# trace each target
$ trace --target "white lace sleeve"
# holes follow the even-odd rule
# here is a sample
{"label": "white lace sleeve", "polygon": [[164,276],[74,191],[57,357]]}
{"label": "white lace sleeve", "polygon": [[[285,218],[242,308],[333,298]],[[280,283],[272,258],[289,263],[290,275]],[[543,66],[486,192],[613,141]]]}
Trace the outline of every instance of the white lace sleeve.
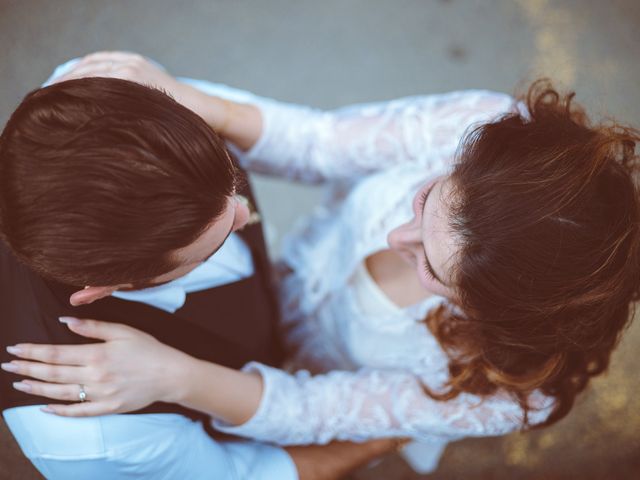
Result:
{"label": "white lace sleeve", "polygon": [[[356,372],[335,371],[313,377],[303,370],[294,375],[256,363],[250,363],[244,369],[259,372],[264,379],[264,394],[256,415],[243,425],[232,427],[220,422],[214,422],[215,427],[225,432],[283,445],[322,444],[335,440],[363,441],[367,439],[386,437],[410,437],[416,439],[454,439],[466,436],[483,436],[498,435],[516,430],[522,426],[523,413],[517,402],[504,394],[482,399],[475,395],[463,394],[450,401],[437,401],[427,395],[419,378],[410,372],[399,370],[363,369]],[[542,410],[534,414],[529,420],[540,421],[547,416]]]}
{"label": "white lace sleeve", "polygon": [[442,94],[410,97],[386,102],[350,106],[333,111],[324,111],[262,99],[254,99],[263,116],[263,134],[251,150],[241,155],[242,164],[249,170],[313,183],[328,180],[355,178],[381,169],[408,162],[434,167],[434,163],[451,161],[458,145],[468,127],[491,120],[514,108],[513,99],[507,95],[489,91],[470,90]]}

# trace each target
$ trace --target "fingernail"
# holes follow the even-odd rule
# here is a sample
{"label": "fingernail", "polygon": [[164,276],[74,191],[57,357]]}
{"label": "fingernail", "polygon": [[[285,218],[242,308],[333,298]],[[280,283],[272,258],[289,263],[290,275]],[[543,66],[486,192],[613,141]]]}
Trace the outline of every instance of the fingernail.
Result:
{"label": "fingernail", "polygon": [[3,370],[10,372],[15,372],[18,370],[18,366],[14,364],[10,363],[2,363],[0,366]]}
{"label": "fingernail", "polygon": [[20,391],[27,392],[31,392],[32,389],[31,386],[25,383],[21,382],[14,382],[13,384],[13,388]]}
{"label": "fingernail", "polygon": [[61,316],[63,317],[59,317],[59,321],[68,325],[73,325],[78,323],[78,319],[74,317],[66,316]]}
{"label": "fingernail", "polygon": [[7,352],[13,355],[18,355],[22,353],[22,349],[18,347],[14,346],[10,346],[6,347],[6,349]]}
{"label": "fingernail", "polygon": [[54,410],[50,408],[45,406],[40,408],[41,411],[47,413],[54,413]]}
{"label": "fingernail", "polygon": [[22,349],[19,347],[7,347],[7,352],[8,352],[12,355],[19,355],[22,353]]}

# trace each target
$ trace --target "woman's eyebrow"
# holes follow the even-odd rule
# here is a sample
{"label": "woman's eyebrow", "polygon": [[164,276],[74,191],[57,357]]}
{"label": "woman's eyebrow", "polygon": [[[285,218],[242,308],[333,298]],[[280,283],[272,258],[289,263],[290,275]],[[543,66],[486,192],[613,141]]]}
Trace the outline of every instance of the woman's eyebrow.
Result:
{"label": "woman's eyebrow", "polygon": [[[429,260],[426,250],[424,242],[422,242],[423,246],[423,250],[425,257],[426,268],[427,268],[429,272],[438,282],[447,287],[449,287],[449,285],[443,281],[439,275],[435,271]],[[438,181],[436,181],[429,189],[426,196],[423,206],[421,222],[421,226],[425,225],[424,224],[425,211],[429,197],[434,188]]]}

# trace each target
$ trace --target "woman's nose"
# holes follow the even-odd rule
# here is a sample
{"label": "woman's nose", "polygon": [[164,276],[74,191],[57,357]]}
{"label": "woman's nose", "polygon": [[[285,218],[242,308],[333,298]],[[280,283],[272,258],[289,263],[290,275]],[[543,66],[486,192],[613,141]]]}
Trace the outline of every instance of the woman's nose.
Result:
{"label": "woman's nose", "polygon": [[387,237],[388,243],[391,249],[401,252],[413,251],[417,244],[422,244],[420,228],[412,223],[408,223],[400,226],[390,232]]}

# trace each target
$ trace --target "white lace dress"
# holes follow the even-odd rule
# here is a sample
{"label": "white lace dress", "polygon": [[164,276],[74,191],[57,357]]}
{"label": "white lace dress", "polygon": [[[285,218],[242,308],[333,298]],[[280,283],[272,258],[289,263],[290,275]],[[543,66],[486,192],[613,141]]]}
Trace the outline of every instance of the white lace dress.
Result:
{"label": "white lace dress", "polygon": [[[233,427],[217,421],[215,427],[229,433],[283,445],[325,443],[335,440],[362,440],[384,437],[411,437],[420,443],[409,447],[415,468],[425,472],[434,468],[445,444],[461,437],[499,435],[519,429],[524,414],[514,399],[502,393],[486,398],[464,393],[449,402],[435,401],[422,390],[424,385],[438,392],[448,378],[447,357],[422,320],[430,310],[446,300],[436,296],[405,309],[393,306],[370,278],[363,263],[366,257],[387,247],[386,237],[390,230],[411,218],[411,200],[420,186],[433,177],[447,171],[463,133],[472,125],[488,121],[516,107],[512,98],[503,94],[477,90],[407,98],[383,103],[355,106],[328,112],[274,102],[242,92],[207,89],[211,92],[258,105],[264,118],[264,133],[251,151],[239,155],[249,170],[307,182],[330,182],[329,198],[285,239],[283,261],[293,271],[282,280],[283,330],[290,357],[290,373],[253,362],[244,369],[259,372],[264,380],[264,394],[257,413],[243,425]],[[544,408],[529,415],[532,422],[545,420],[550,401],[535,393],[533,403]]]}

